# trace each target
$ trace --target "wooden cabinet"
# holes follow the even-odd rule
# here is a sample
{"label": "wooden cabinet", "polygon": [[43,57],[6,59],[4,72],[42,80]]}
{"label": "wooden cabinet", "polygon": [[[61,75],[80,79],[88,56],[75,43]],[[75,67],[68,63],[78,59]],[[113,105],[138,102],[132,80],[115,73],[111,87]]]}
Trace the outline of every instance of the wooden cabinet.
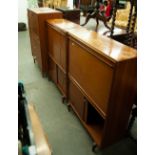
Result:
{"label": "wooden cabinet", "polygon": [[68,33],[69,33],[68,69],[69,83],[69,102],[71,106],[77,115],[88,132],[99,147],[105,147],[117,141],[123,137],[126,131],[129,118],[135,95],[136,81],[136,50],[124,45],[109,38],[99,35],[95,32],[86,30],[79,27],[79,29],[70,29]]}
{"label": "wooden cabinet", "polygon": [[46,45],[45,28],[45,22],[47,19],[58,18],[62,18],[62,13],[58,11],[48,8],[34,8],[32,9],[28,9],[28,16],[29,32],[31,44],[31,47],[32,55],[34,59],[34,62],[36,59],[41,70],[43,76],[45,76],[47,72],[47,58]]}
{"label": "wooden cabinet", "polygon": [[67,99],[68,90],[67,87],[67,68],[68,42],[68,29],[71,29],[77,26],[77,24],[73,23],[63,19],[55,19],[51,20],[48,20],[47,23],[47,33],[48,43],[47,45],[49,62],[48,73],[49,77],[53,80],[60,90],[63,95],[64,99]]}
{"label": "wooden cabinet", "polygon": [[48,55],[49,59],[49,66],[48,71],[49,75],[61,91],[64,96],[68,98],[69,104],[77,115],[88,132],[99,147],[105,147],[121,139],[125,134],[133,102],[136,92],[136,60],[137,62],[136,50],[107,37],[101,36],[95,32],[86,29],[78,25],[63,19],[47,20]]}
{"label": "wooden cabinet", "polygon": [[80,24],[80,9],[74,9],[61,7],[59,8],[55,8],[58,10],[62,12],[63,14],[63,18],[69,20],[78,24]]}

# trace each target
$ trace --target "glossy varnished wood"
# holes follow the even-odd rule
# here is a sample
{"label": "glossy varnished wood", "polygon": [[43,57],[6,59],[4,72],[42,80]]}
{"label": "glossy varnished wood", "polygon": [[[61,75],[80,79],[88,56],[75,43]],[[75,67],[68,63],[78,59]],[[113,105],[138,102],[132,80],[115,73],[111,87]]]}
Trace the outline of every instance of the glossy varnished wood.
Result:
{"label": "glossy varnished wood", "polygon": [[[87,124],[82,118],[82,122],[96,143],[100,147],[104,147],[109,145],[117,141],[123,137],[127,129],[127,125],[134,99],[135,95],[136,81],[136,63],[137,59],[136,56],[137,51],[134,49],[113,40],[99,35],[95,32],[84,29],[78,26],[77,29],[72,29],[68,30],[69,36],[69,50],[68,63],[69,67],[68,71],[69,77],[69,83],[73,83],[75,86],[87,101],[89,105],[90,104],[97,110],[98,114],[102,117],[104,124]],[[70,91],[73,92],[69,86],[69,99],[70,103],[79,117],[83,110],[82,105],[80,110],[78,106],[86,103],[81,104],[79,100],[75,102],[75,100],[71,99],[71,95]],[[87,107],[84,106],[84,118],[87,117]],[[77,105],[73,105],[76,103]]]}
{"label": "glossy varnished wood", "polygon": [[80,42],[83,43],[84,46],[86,46],[96,52],[92,52],[92,54],[99,54],[99,57],[106,58],[111,61],[115,63],[115,62],[122,61],[127,59],[131,59],[136,57],[136,50],[130,47],[120,43],[112,39],[105,36],[102,36],[93,31],[91,31],[84,29],[82,27],[78,27],[75,29],[70,29],[68,34]]}
{"label": "glossy varnished wood", "polygon": [[64,19],[47,20],[48,55],[50,60],[49,71],[55,82],[61,91],[63,90],[68,98],[69,103],[95,142],[100,147],[105,147],[117,141],[124,136],[133,102],[136,92],[136,71],[137,51],[112,39],[100,35],[95,32],[87,30],[87,29]]}
{"label": "glossy varnished wood", "polygon": [[36,59],[41,70],[43,75],[45,75],[47,72],[47,59],[46,44],[45,27],[45,21],[48,19],[58,18],[62,18],[62,13],[58,11],[48,8],[34,8],[32,9],[28,9],[28,19],[29,29],[31,45],[32,54],[34,58],[35,59]]}
{"label": "glossy varnished wood", "polygon": [[32,104],[28,104],[28,110],[30,115],[31,125],[32,123],[32,128],[34,135],[35,143],[37,154],[38,155],[52,155],[52,151],[50,147],[49,146],[47,139],[47,138],[44,133],[43,129],[38,116],[33,105]]}

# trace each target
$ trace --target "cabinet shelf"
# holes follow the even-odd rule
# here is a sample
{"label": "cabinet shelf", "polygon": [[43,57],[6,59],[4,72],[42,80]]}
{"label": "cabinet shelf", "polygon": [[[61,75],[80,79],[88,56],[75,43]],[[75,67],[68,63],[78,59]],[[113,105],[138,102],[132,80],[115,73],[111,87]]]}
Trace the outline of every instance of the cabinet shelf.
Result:
{"label": "cabinet shelf", "polygon": [[99,114],[93,106],[89,103],[87,104],[89,105],[85,105],[85,110],[88,111],[84,113],[87,115],[82,118],[79,114],[76,109],[71,102],[70,106],[71,105],[74,111],[82,123],[83,125],[86,129],[92,138],[96,143],[99,147],[101,145],[103,132],[104,128],[104,120]]}

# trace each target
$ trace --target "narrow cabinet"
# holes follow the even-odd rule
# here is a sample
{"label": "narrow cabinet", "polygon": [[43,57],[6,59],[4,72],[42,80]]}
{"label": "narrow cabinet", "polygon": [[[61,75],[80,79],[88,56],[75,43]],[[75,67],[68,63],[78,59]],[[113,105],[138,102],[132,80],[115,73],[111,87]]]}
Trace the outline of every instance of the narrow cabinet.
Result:
{"label": "narrow cabinet", "polygon": [[47,44],[48,58],[48,75],[51,80],[56,84],[62,94],[62,97],[63,101],[67,99],[68,97],[68,85],[67,80],[68,70],[67,66],[68,58],[68,30],[73,28],[77,26],[77,24],[71,22],[64,19],[53,19],[51,20],[47,20],[46,26],[47,28],[47,36],[48,40]]}
{"label": "narrow cabinet", "polygon": [[45,76],[47,73],[47,58],[46,43],[47,41],[45,33],[45,21],[48,19],[58,18],[62,18],[62,13],[58,11],[48,8],[31,8],[33,9],[28,9],[28,19],[29,33],[30,37],[31,47],[32,55],[35,63],[37,61],[38,64],[41,70],[43,76]]}

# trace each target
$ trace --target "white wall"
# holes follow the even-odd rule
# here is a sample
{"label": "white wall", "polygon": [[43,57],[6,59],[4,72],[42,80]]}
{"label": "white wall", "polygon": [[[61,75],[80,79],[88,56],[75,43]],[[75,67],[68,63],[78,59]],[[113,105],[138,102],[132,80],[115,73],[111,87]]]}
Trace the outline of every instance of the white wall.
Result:
{"label": "white wall", "polygon": [[67,5],[69,7],[73,8],[73,0],[68,0]]}
{"label": "white wall", "polygon": [[[27,24],[27,8],[30,7],[37,7],[37,0],[32,0],[34,1],[30,0],[18,0],[18,22],[23,22]],[[73,0],[68,0],[67,5],[67,6],[72,7],[73,7]]]}
{"label": "white wall", "polygon": [[28,5],[27,0],[18,0],[18,22],[23,22],[27,24],[27,11]]}

